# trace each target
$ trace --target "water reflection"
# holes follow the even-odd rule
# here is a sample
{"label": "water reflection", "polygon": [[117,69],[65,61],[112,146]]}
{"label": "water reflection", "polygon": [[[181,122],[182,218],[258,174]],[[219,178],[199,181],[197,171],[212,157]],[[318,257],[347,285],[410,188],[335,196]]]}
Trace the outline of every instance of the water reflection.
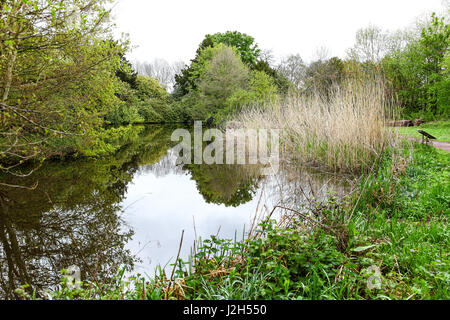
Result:
{"label": "water reflection", "polygon": [[342,182],[326,175],[307,173],[285,166],[277,176],[262,177],[256,165],[176,165],[177,156],[172,149],[175,143],[169,139],[174,128],[169,126],[136,126],[123,147],[114,156],[99,160],[49,161],[32,176],[20,179],[8,177],[9,184],[30,185],[38,181],[37,190],[6,188],[0,189],[0,297],[9,299],[16,297],[13,290],[26,283],[37,289],[50,288],[58,283],[61,270],[73,264],[81,267],[83,279],[102,281],[108,281],[116,272],[117,268],[125,266],[131,271],[151,274],[157,264],[167,264],[177,252],[181,230],[185,229],[185,241],[182,252],[184,258],[188,256],[190,246],[196,236],[207,237],[220,231],[220,236],[229,238],[243,236],[244,226],[248,229],[253,215],[262,213],[275,204],[295,206],[303,202],[308,195],[313,193],[318,197],[326,197],[328,190],[342,191]]}
{"label": "water reflection", "polygon": [[190,172],[192,179],[196,181],[196,187],[207,203],[223,204],[226,206],[231,206],[236,207],[242,204],[249,202],[254,196],[261,178],[258,166],[254,165],[228,165],[224,164],[220,165],[214,164],[212,165],[186,165],[184,168]]}
{"label": "water reflection", "polygon": [[[25,283],[32,284],[30,290],[37,288],[48,288],[59,282],[59,271],[71,265],[81,266],[84,279],[105,281],[112,276],[120,265],[132,266],[132,260],[129,250],[125,250],[125,244],[132,235],[132,230],[123,228],[123,221],[119,214],[121,201],[131,176],[122,170],[128,166],[124,163],[114,169],[114,164],[107,168],[98,163],[75,163],[64,166],[54,164],[39,170],[34,177],[40,183],[35,191],[19,189],[1,190],[0,197],[1,208],[0,213],[0,281],[1,285],[0,296],[7,298],[15,298],[14,289]],[[18,184],[22,181],[14,181]]]}
{"label": "water reflection", "polygon": [[135,259],[126,245],[133,234],[133,230],[125,224],[121,216],[123,200],[129,184],[142,163],[150,163],[159,161],[168,149],[170,140],[156,139],[156,137],[167,137],[162,127],[156,127],[150,130],[144,127],[136,127],[126,146],[110,158],[94,161],[79,160],[75,161],[52,161],[45,164],[31,176],[26,178],[8,177],[8,183],[16,185],[31,185],[38,181],[38,186],[34,191],[18,188],[0,188],[0,296],[4,298],[16,298],[14,290],[24,284],[31,284],[30,291],[34,289],[50,288],[59,282],[60,271],[72,265],[80,266],[83,279],[100,281],[106,281],[116,274],[118,267],[132,268]]}

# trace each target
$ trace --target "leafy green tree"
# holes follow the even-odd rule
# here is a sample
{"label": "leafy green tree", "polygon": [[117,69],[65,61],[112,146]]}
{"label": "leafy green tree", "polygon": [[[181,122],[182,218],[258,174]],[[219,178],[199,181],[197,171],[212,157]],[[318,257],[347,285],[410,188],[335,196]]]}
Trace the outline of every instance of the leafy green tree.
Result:
{"label": "leafy green tree", "polygon": [[[270,66],[269,62],[260,57],[261,52],[253,37],[236,31],[222,33],[218,33],[211,35],[207,34],[197,50],[196,55],[189,66],[184,69],[177,75],[173,95],[176,101],[173,109],[182,121],[190,121],[194,119],[204,120],[208,114],[220,114],[219,118],[225,118],[227,112],[238,106],[252,102],[260,103],[269,96],[276,96],[275,90],[281,93],[287,93],[290,83],[286,77]],[[251,82],[255,80],[258,86]],[[253,89],[247,90],[250,85]],[[250,75],[250,71],[256,71]]]}
{"label": "leafy green tree", "polygon": [[167,92],[156,79],[145,76],[137,76],[133,86],[127,82],[119,82],[116,94],[119,100],[115,105],[113,110],[106,116],[106,120],[112,124],[118,125],[147,122],[148,123],[172,122],[177,120],[176,116],[170,106],[169,95]]}
{"label": "leafy green tree", "polygon": [[443,67],[443,77],[442,81],[435,83],[435,87],[437,98],[437,102],[438,108],[437,113],[441,115],[446,118],[450,118],[450,52],[448,52],[444,58]]}
{"label": "leafy green tree", "polygon": [[224,33],[217,33],[213,35],[206,35],[206,38],[211,38],[212,42],[216,45],[221,43],[226,45],[237,49],[237,52],[240,56],[242,61],[250,67],[254,67],[261,52],[256,43],[254,38],[244,33],[241,33],[237,31],[228,31]]}
{"label": "leafy green tree", "polygon": [[[136,89],[137,82],[137,78],[138,74],[137,73],[133,68],[132,64],[127,60],[125,56],[125,52],[121,52],[120,55],[120,61],[119,66],[116,71],[115,74],[117,78],[119,78],[120,81],[125,82],[129,84],[131,88]],[[113,44],[115,47],[117,44],[115,41]]]}
{"label": "leafy green tree", "polygon": [[254,92],[255,95],[258,99],[258,101],[262,101],[268,99],[274,98],[277,93],[277,88],[275,85],[274,79],[265,73],[260,71],[253,71],[252,76],[249,81],[248,87],[250,92]]}
{"label": "leafy green tree", "polygon": [[448,112],[447,98],[448,86],[448,70],[445,64],[445,58],[449,51],[450,27],[445,21],[443,17],[440,18],[433,14],[430,24],[423,28],[419,40],[412,42],[405,50],[396,52],[384,59],[383,64],[386,75],[395,90],[398,94],[401,103],[407,113],[412,115],[417,114],[424,114],[433,117],[441,112]]}
{"label": "leafy green tree", "polygon": [[169,122],[176,121],[176,116],[171,109],[169,99],[169,95],[164,87],[155,79],[150,77],[138,76],[137,83],[137,94],[142,102],[138,112],[143,116],[145,122]]}
{"label": "leafy green tree", "polygon": [[203,73],[200,77],[198,86],[201,100],[208,113],[214,113],[223,108],[224,108],[226,100],[237,90],[245,87],[249,77],[249,73],[248,69],[241,60],[234,49],[222,44],[221,44],[214,48],[214,54],[211,61],[205,65],[206,67]]}
{"label": "leafy green tree", "polygon": [[440,18],[433,13],[431,24],[422,30],[420,44],[424,51],[425,59],[423,68],[425,75],[425,87],[429,87],[426,91],[426,95],[425,99],[433,113],[438,113],[439,106],[439,102],[443,103],[441,110],[448,109],[449,105],[445,105],[445,99],[447,102],[450,89],[448,85],[449,81],[448,65],[445,67],[445,58],[450,53],[450,25],[445,22],[444,17]]}
{"label": "leafy green tree", "polygon": [[240,111],[243,107],[257,105],[261,107],[266,103],[275,101],[279,97],[277,93],[278,89],[273,79],[265,73],[261,71],[252,71],[250,80],[248,82],[247,89],[240,89],[234,92],[233,95],[228,98],[226,102],[227,108],[222,111],[220,115],[220,120],[225,119],[229,115]]}
{"label": "leafy green tree", "polygon": [[235,31],[230,31],[223,33],[217,33],[212,35],[207,34],[197,50],[195,58],[191,62],[191,64],[182,70],[181,73],[175,76],[174,97],[179,98],[196,89],[197,89],[198,81],[204,67],[206,61],[210,61],[212,56],[212,49],[220,44],[235,48],[243,63],[252,69],[256,66],[260,52],[260,50],[255,42],[254,38],[246,34]]}
{"label": "leafy green tree", "polygon": [[119,98],[110,112],[106,116],[105,118],[108,123],[116,125],[120,125],[144,122],[144,118],[139,114],[140,101],[136,93],[136,90],[132,89],[131,85],[126,82],[120,82],[117,86],[116,96]]}
{"label": "leafy green tree", "polygon": [[267,61],[260,59],[256,64],[253,69],[255,71],[261,71],[273,79],[273,81],[277,88],[279,92],[279,93],[286,94],[291,86],[292,84],[288,78],[279,70],[277,70],[271,67],[268,61]]}
{"label": "leafy green tree", "polygon": [[90,151],[93,145],[98,145],[98,139],[107,138],[108,132],[102,128],[103,117],[110,109],[114,102],[115,80],[112,76],[120,63],[120,55],[126,44],[111,45],[112,36],[109,31],[108,11],[104,9],[105,0],[50,0],[46,1],[34,0],[6,0],[1,3],[0,14],[0,141],[0,162],[9,162],[6,166],[0,166],[0,170],[18,174],[14,169],[19,164],[27,160],[68,153]]}

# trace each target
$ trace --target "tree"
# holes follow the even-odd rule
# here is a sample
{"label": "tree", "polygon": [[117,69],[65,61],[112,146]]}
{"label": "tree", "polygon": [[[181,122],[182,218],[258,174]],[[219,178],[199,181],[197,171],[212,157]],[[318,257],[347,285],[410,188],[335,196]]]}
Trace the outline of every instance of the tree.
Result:
{"label": "tree", "polygon": [[224,120],[229,115],[240,111],[244,107],[250,107],[255,106],[264,107],[265,103],[269,102],[273,102],[279,97],[277,93],[277,87],[275,84],[274,79],[264,72],[255,70],[251,72],[251,76],[248,82],[246,90],[242,88],[235,91],[226,101],[227,108],[222,111],[219,118]]}
{"label": "tree", "polygon": [[306,93],[313,94],[318,94],[324,97],[328,97],[333,87],[341,82],[344,76],[344,65],[343,61],[336,57],[334,57],[326,61],[319,60],[312,63],[306,68],[305,72],[304,89]]}
{"label": "tree", "polygon": [[323,46],[320,46],[316,47],[314,54],[313,59],[317,61],[325,61],[329,59],[331,55],[331,51],[328,47],[321,45]]}
{"label": "tree", "polygon": [[392,54],[392,53],[400,51],[405,50],[411,42],[412,42],[418,39],[415,38],[418,38],[413,31],[406,29],[402,30],[398,30],[389,34],[388,37],[386,44],[386,55]]}
{"label": "tree", "polygon": [[419,39],[410,43],[405,50],[395,52],[384,59],[383,64],[386,75],[395,90],[399,95],[400,101],[406,112],[410,114],[415,112],[428,114],[432,117],[449,109],[446,103],[445,92],[449,92],[446,83],[448,84],[448,73],[445,62],[445,58],[449,51],[450,28],[449,24],[445,23],[444,17],[440,18],[433,13],[430,23],[422,29],[421,35]]}
{"label": "tree", "polygon": [[226,100],[237,90],[245,87],[249,77],[249,73],[248,69],[241,60],[238,54],[234,49],[224,45],[218,45],[214,51],[211,62],[207,64],[204,72],[200,77],[198,86],[202,102],[208,112],[215,112],[224,107]]}
{"label": "tree", "polygon": [[269,49],[265,49],[260,51],[260,56],[259,61],[263,61],[267,63],[269,66],[270,67],[272,66],[275,60],[275,57],[273,53],[273,50]]}
{"label": "tree", "polygon": [[154,59],[152,63],[146,62],[136,62],[135,67],[136,71],[141,75],[148,76],[153,78],[157,80],[170,91],[172,90],[175,83],[175,75],[179,74],[185,66],[184,62],[180,61],[171,64],[164,59],[157,58],[159,59]]}
{"label": "tree", "polygon": [[304,83],[305,74],[306,70],[306,66],[303,60],[299,54],[293,54],[288,56],[281,60],[280,64],[278,65],[277,70],[290,81],[296,88],[300,88]]}
{"label": "tree", "polygon": [[[115,75],[121,81],[129,84],[131,88],[136,88],[136,83],[138,74],[137,73],[134,69],[131,63],[127,60],[125,56],[125,52],[122,52],[120,56],[120,63],[119,68],[117,68]],[[118,43],[114,43],[115,46]]]}
{"label": "tree", "polygon": [[196,89],[201,72],[204,68],[205,62],[211,59],[211,56],[204,53],[212,52],[207,50],[209,48],[213,48],[220,44],[235,48],[242,62],[252,69],[254,68],[257,63],[261,52],[253,37],[246,34],[235,31],[229,31],[224,33],[217,33],[212,35],[207,34],[197,50],[195,58],[191,62],[190,66],[188,66],[175,76],[174,97],[179,98]]}
{"label": "tree", "polygon": [[231,47],[237,48],[237,52],[240,56],[243,62],[249,66],[249,67],[253,67],[257,62],[257,60],[260,55],[261,51],[256,43],[254,38],[244,33],[241,33],[237,31],[228,31],[224,33],[217,33],[213,35],[206,35],[206,38],[210,38],[214,44],[219,44],[221,43]]}
{"label": "tree", "polygon": [[287,78],[277,70],[271,67],[269,63],[267,61],[263,60],[258,60],[258,62],[257,63],[253,69],[253,71],[260,71],[264,73],[272,79],[277,88],[280,93],[285,94],[287,93],[291,84]]}
{"label": "tree", "polygon": [[169,95],[164,87],[155,79],[151,77],[138,75],[136,78],[135,85],[133,86],[126,82],[120,83],[116,94],[120,101],[115,106],[113,110],[106,116],[106,120],[110,123],[116,125],[121,125],[137,123],[153,123],[172,122],[177,120],[175,115],[170,107],[169,99]]}
{"label": "tree", "polygon": [[378,27],[373,25],[369,25],[368,27],[364,28],[358,30],[356,34],[356,42],[353,48],[348,51],[348,56],[352,59],[356,60],[360,62],[365,62],[369,61],[374,62],[380,62],[385,55],[388,49],[389,42],[389,38],[388,34]]}
{"label": "tree", "polygon": [[444,59],[443,66],[443,78],[441,82],[436,83],[435,87],[437,98],[437,106],[438,108],[437,113],[447,118],[450,118],[450,89],[449,91],[450,85],[450,52],[447,53]]}
{"label": "tree", "polygon": [[[22,162],[39,157],[44,158],[58,153],[75,152],[83,148],[90,148],[99,137],[96,131],[102,124],[102,117],[112,105],[114,98],[115,80],[112,76],[119,63],[124,44],[116,45],[104,39],[112,39],[109,30],[108,11],[103,8],[104,0],[50,0],[46,1],[34,0],[4,0],[0,9],[0,124],[0,162],[9,164],[0,166],[0,170],[13,174],[25,174],[15,170]],[[62,149],[60,140],[70,135]]]}

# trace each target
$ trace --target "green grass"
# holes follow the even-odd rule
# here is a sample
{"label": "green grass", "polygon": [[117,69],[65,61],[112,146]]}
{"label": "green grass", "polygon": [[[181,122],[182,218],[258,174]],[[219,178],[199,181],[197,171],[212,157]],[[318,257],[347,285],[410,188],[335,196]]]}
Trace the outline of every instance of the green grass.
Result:
{"label": "green grass", "polygon": [[[188,298],[224,297],[223,291],[232,291],[233,295],[225,297],[239,299],[250,297],[256,299],[450,299],[450,230],[448,223],[450,212],[450,154],[418,144],[412,154],[407,150],[384,154],[379,171],[361,184],[360,191],[345,205],[335,203],[333,199],[314,213],[316,217],[324,227],[304,229],[304,220],[299,218],[292,222],[290,228],[277,228],[273,222],[267,221],[261,228],[263,236],[248,241],[237,255],[243,257],[238,263],[227,260],[221,256],[213,263],[200,259],[198,273],[187,278],[187,283],[194,289],[185,293]],[[380,288],[369,288],[367,282],[374,277],[373,269],[375,265],[380,271]],[[233,270],[227,273],[212,277],[214,270]],[[205,255],[214,255],[213,247],[207,247]],[[222,244],[216,239],[215,251],[224,248]],[[251,291],[242,295],[244,288]]]}
{"label": "green grass", "polygon": [[429,133],[437,138],[437,141],[450,142],[450,120],[444,121],[438,121],[426,123],[418,127],[401,127],[393,129],[398,130],[399,134],[406,136],[414,137],[421,139],[422,135],[417,132],[418,129],[421,129]]}
{"label": "green grass", "polygon": [[[82,289],[72,289],[64,278],[59,290],[48,293],[53,299],[235,299],[239,300],[278,299],[450,299],[450,183],[450,153],[417,143],[414,150],[405,148],[384,153],[377,171],[362,179],[358,191],[342,203],[333,198],[309,211],[305,208],[296,208],[298,214],[291,222],[289,228],[278,228],[275,222],[269,220],[262,223],[256,236],[244,241],[213,238],[199,242],[196,250],[189,261],[178,261],[174,278],[179,279],[171,285],[162,272],[151,279],[139,275],[129,279],[123,279],[123,272],[109,284],[85,283]],[[315,228],[306,223],[302,213],[313,213]],[[25,299],[36,297],[19,288]]]}

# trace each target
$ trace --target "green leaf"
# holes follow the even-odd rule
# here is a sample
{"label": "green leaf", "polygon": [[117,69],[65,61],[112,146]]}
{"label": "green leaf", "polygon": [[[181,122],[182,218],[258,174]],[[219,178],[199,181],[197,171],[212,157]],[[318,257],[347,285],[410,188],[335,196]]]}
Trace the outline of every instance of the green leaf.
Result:
{"label": "green leaf", "polygon": [[357,252],[362,252],[374,247],[378,246],[376,245],[370,245],[368,246],[361,246],[353,249],[350,251]]}

